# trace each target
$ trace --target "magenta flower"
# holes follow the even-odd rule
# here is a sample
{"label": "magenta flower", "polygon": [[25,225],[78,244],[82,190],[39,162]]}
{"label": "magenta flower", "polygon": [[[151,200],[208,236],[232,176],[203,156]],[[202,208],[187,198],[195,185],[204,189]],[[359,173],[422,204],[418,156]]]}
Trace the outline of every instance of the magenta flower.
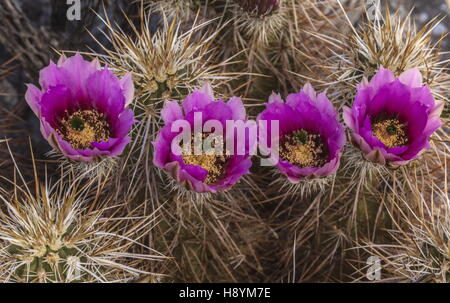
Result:
{"label": "magenta flower", "polygon": [[[285,104],[279,95],[273,94],[266,105],[266,109],[257,117],[258,122],[262,120],[267,121],[267,128],[262,128],[259,122],[259,142],[266,142],[270,152],[274,155],[274,148],[279,148],[279,157],[274,159],[277,168],[293,183],[297,183],[306,178],[324,177],[335,173],[339,167],[342,150],[346,142],[344,128],[339,122],[337,113],[325,93],[317,95],[312,86],[308,83],[299,93],[289,95]],[[273,135],[278,146],[271,145],[269,137],[273,136],[270,121],[279,120],[279,135]]]}
{"label": "magenta flower", "polygon": [[344,121],[352,132],[352,143],[362,151],[365,158],[370,161],[384,165],[403,165],[414,159],[418,158],[421,151],[429,147],[429,139],[432,133],[438,129],[442,124],[439,118],[443,108],[443,103],[436,103],[428,86],[422,86],[422,74],[416,69],[412,69],[405,72],[396,79],[392,71],[382,67],[369,83],[366,79],[357,87],[357,94],[352,108],[344,107]]}
{"label": "magenta flower", "polygon": [[[204,152],[200,155],[189,153],[174,153],[171,147],[173,141],[182,131],[172,131],[172,125],[176,122],[183,120],[194,129],[194,116],[201,113],[203,127],[207,121],[216,120],[223,127],[222,145],[226,146],[226,138],[230,136],[226,128],[226,121],[239,121],[246,122],[246,111],[240,98],[234,97],[227,102],[221,100],[215,101],[210,85],[206,85],[202,88],[196,90],[185,98],[181,106],[175,101],[167,101],[162,110],[161,115],[165,125],[160,131],[156,140],[153,144],[155,149],[153,162],[155,166],[164,170],[187,189],[200,193],[215,192],[231,188],[243,175],[248,173],[252,164],[249,153],[249,136],[245,136],[246,140],[245,145],[246,150],[239,155],[236,151],[231,155],[227,155],[225,151],[221,154],[209,154]],[[192,140],[195,135],[192,131]]]}
{"label": "magenta flower", "polygon": [[40,71],[40,85],[42,90],[31,84],[27,85],[26,100],[30,107],[40,120],[42,134],[52,147],[60,151],[71,160],[88,162],[98,158],[117,156],[121,154],[126,146],[130,141],[130,137],[127,136],[134,122],[133,110],[125,108],[131,103],[134,93],[134,88],[130,73],[126,75],[120,80],[106,67],[101,69],[97,60],[90,62],[84,60],[79,53],[69,58],[61,57],[57,64],[52,63]]}

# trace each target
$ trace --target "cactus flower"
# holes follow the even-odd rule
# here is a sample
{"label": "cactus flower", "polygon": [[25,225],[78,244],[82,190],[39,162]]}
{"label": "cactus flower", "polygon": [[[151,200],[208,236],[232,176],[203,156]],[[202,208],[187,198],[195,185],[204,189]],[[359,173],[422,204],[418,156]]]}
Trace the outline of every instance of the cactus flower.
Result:
{"label": "cactus flower", "polygon": [[84,60],[79,53],[69,58],[61,57],[57,64],[52,62],[40,72],[40,89],[29,83],[25,98],[27,102],[40,121],[42,134],[52,147],[56,149],[73,161],[89,162],[99,158],[117,156],[121,154],[126,146],[131,140],[128,134],[134,122],[133,110],[127,109],[133,98],[134,88],[130,74],[125,75],[122,79],[117,78],[107,67],[101,69],[97,60],[90,62]]}
{"label": "cactus flower", "polygon": [[[279,133],[276,147],[268,144],[269,149],[279,148],[279,155],[275,160],[277,169],[293,183],[297,183],[304,179],[311,178],[326,177],[336,172],[339,166],[342,151],[346,141],[344,128],[339,121],[337,113],[325,93],[317,94],[311,85],[307,84],[299,93],[289,95],[285,103],[279,95],[273,94],[266,105],[266,109],[258,116],[257,120],[273,121],[271,120],[279,120]],[[259,129],[260,142],[270,142],[266,139],[272,136],[271,127],[267,125],[267,129]]]}
{"label": "cactus flower", "polygon": [[351,131],[352,143],[360,149],[367,160],[383,165],[397,166],[406,164],[412,160],[417,159],[423,150],[429,148],[430,137],[442,124],[440,117],[443,107],[443,103],[437,103],[434,99],[428,86],[422,84],[422,76],[418,69],[413,69],[406,71],[397,78],[391,70],[381,67],[377,73],[370,82],[365,79],[357,87],[357,93],[352,108],[344,107],[343,119]]}

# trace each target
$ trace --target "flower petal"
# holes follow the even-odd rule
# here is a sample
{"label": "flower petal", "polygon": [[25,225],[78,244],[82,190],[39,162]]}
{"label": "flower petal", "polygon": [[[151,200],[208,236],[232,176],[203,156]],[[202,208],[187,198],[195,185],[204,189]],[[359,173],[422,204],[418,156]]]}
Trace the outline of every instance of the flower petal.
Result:
{"label": "flower petal", "polygon": [[370,82],[368,86],[373,88],[376,91],[380,89],[381,87],[394,81],[395,80],[395,76],[393,72],[391,70],[387,69],[382,66],[379,70],[373,77]]}
{"label": "flower petal", "polygon": [[280,94],[272,93],[270,97],[269,98],[268,102],[270,103],[277,102],[283,103],[283,101]]}
{"label": "flower petal", "polygon": [[213,102],[213,100],[209,94],[204,92],[200,90],[197,90],[192,93],[186,97],[182,104],[183,109],[185,114],[189,113],[190,112],[204,109],[207,105]]}
{"label": "flower petal", "polygon": [[167,124],[183,118],[183,115],[182,110],[180,106],[177,101],[166,101],[161,112],[161,116],[166,125]]}
{"label": "flower petal", "polygon": [[125,106],[125,98],[118,79],[111,71],[105,68],[92,74],[87,80],[86,86],[90,102],[88,106],[85,102],[82,107],[92,106],[99,111],[105,114],[109,118],[117,117],[122,111]]}
{"label": "flower petal", "polygon": [[132,102],[134,97],[135,90],[132,78],[132,74],[130,73],[126,73],[122,79],[120,79],[120,85],[122,89],[123,93],[125,97],[125,107],[129,106]]}
{"label": "flower petal", "polygon": [[25,96],[26,101],[34,113],[38,116],[40,115],[40,100],[42,97],[42,92],[35,86],[31,84],[27,84],[27,90]]}
{"label": "flower petal", "polygon": [[232,97],[227,103],[227,104],[230,108],[232,111],[232,119],[235,120],[245,120],[246,116],[246,112],[243,104],[241,98],[237,97]]}
{"label": "flower petal", "polygon": [[410,87],[422,87],[422,76],[418,68],[413,68],[404,72],[399,76],[399,80],[404,84]]}

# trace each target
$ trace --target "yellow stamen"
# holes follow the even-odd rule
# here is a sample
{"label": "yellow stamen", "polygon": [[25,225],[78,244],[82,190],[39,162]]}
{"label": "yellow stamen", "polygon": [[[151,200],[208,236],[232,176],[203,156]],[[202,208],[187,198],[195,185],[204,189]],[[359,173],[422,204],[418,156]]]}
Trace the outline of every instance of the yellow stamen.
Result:
{"label": "yellow stamen", "polygon": [[95,110],[79,110],[62,119],[60,123],[61,127],[58,131],[64,139],[71,144],[74,149],[85,149],[90,147],[92,142],[108,141],[110,137],[110,132],[109,125],[103,114]]}
{"label": "yellow stamen", "polygon": [[[229,157],[225,155],[224,151],[222,155],[217,155],[214,149],[212,150],[203,151],[201,155],[195,155],[194,143],[194,139],[192,136],[191,145],[191,150],[183,150],[182,154],[182,158],[185,163],[189,165],[196,165],[201,167],[208,171],[207,177],[204,182],[207,184],[214,184],[219,181],[224,172],[225,167]],[[217,138],[214,144],[223,144],[223,138]],[[210,134],[199,134],[203,139],[205,138]],[[212,144],[213,148],[216,145]]]}
{"label": "yellow stamen", "polygon": [[283,159],[293,164],[302,168],[307,167],[322,167],[326,162],[326,151],[319,134],[313,134],[304,130],[300,130],[284,137],[281,145],[280,156]]}
{"label": "yellow stamen", "polygon": [[408,143],[407,130],[406,124],[402,123],[396,118],[389,118],[391,119],[386,119],[373,123],[372,130],[373,134],[388,148],[392,148],[405,145]]}

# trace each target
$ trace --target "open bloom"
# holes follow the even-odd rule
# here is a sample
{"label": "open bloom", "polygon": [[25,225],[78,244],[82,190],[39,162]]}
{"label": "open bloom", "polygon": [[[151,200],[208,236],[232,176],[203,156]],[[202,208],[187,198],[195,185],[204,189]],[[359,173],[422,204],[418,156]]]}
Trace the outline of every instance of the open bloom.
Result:
{"label": "open bloom", "polygon": [[[259,142],[267,142],[268,151],[272,156],[276,154],[275,148],[279,148],[279,156],[274,158],[276,166],[292,183],[297,183],[303,179],[308,178],[324,177],[335,173],[339,167],[341,154],[346,141],[344,127],[339,123],[337,113],[333,106],[324,93],[317,95],[312,86],[308,84],[298,93],[289,95],[285,104],[279,95],[273,94],[266,105],[266,109],[257,117],[258,121],[265,120],[267,124],[267,130],[259,124]],[[270,121],[279,120],[279,134],[272,134],[273,130]],[[269,143],[271,136],[276,144]]]}
{"label": "open bloom", "polygon": [[[195,116],[201,113],[203,126],[210,121],[217,121],[223,130],[223,135],[215,137],[225,145],[226,140],[235,140],[240,137],[231,136],[231,132],[227,132],[226,125],[228,121],[239,121],[246,122],[246,111],[240,98],[234,97],[227,102],[221,100],[215,101],[210,85],[206,85],[200,89],[196,90],[185,98],[181,106],[175,101],[167,101],[162,110],[161,115],[166,125],[160,131],[154,145],[154,163],[158,168],[162,168],[187,189],[200,193],[213,192],[229,189],[245,174],[249,173],[249,169],[252,164],[249,153],[249,136],[245,136],[245,149],[242,153],[232,152],[228,153],[224,150],[219,153],[204,151],[200,153],[196,153],[191,150],[177,152],[173,149],[182,147],[172,143],[182,131],[181,129],[173,129],[172,125],[177,122],[184,121],[193,129],[195,128]],[[205,135],[212,136],[206,132],[198,133],[188,131],[189,139],[195,140],[194,136],[199,135],[204,139]]]}
{"label": "open bloom", "polygon": [[61,57],[57,64],[52,63],[40,71],[40,85],[42,90],[31,84],[27,85],[26,101],[40,120],[42,134],[52,147],[60,151],[71,160],[88,162],[97,158],[119,156],[130,141],[128,134],[134,122],[132,110],[125,108],[131,103],[134,93],[134,88],[130,73],[126,75],[120,80],[106,67],[101,69],[97,60],[90,62],[84,60],[79,53],[69,58]]}
{"label": "open bloom", "polygon": [[396,78],[392,71],[382,67],[369,83],[365,78],[357,88],[357,94],[352,108],[345,107],[343,115],[345,122],[352,132],[352,141],[363,153],[365,158],[370,161],[384,165],[403,165],[418,157],[421,151],[429,147],[429,139],[432,133],[442,125],[440,117],[443,107],[442,103],[436,103],[428,86],[422,86],[422,74],[416,69],[408,70]]}

